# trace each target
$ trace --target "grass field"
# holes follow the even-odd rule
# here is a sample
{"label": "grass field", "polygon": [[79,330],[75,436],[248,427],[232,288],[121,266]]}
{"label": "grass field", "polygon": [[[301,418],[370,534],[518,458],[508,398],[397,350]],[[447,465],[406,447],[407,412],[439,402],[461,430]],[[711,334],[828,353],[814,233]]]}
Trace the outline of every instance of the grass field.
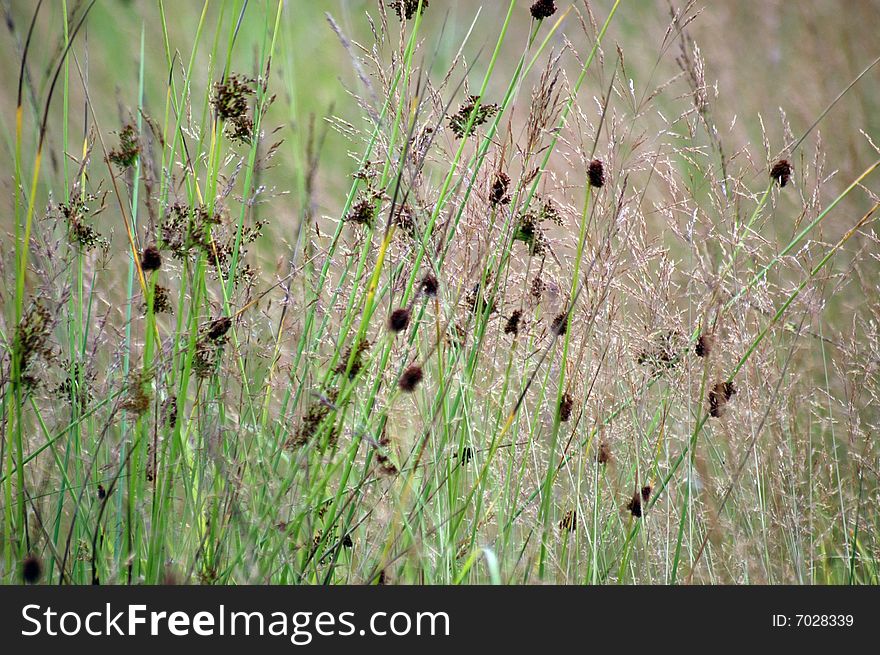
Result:
{"label": "grass field", "polygon": [[638,2],[631,0],[394,0],[57,1],[5,0],[0,125],[3,143],[0,278],[0,580],[6,583],[99,584],[877,584],[880,573],[880,245],[876,211],[880,202],[880,55],[874,33],[880,10],[877,2]]}

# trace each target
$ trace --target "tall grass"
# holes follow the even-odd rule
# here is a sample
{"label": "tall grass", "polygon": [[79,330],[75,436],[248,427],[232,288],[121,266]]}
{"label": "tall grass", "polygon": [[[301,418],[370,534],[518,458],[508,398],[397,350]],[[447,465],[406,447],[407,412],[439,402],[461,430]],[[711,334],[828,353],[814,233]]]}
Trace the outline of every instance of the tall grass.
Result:
{"label": "tall grass", "polygon": [[[546,19],[532,18],[528,3],[365,3],[357,13],[328,2],[328,14],[273,0],[112,8],[69,1],[9,16],[22,61],[15,123],[6,127],[12,169],[15,267],[2,266],[2,580],[19,581],[24,560],[38,558],[46,583],[472,584],[477,583],[870,583],[878,582],[877,326],[876,173],[880,156],[869,136],[855,149],[857,173],[829,173],[822,130],[836,103],[867,84],[877,60],[867,59],[823,100],[825,108],[794,127],[783,113],[776,128],[759,116],[741,116],[762,142],[757,149],[721,121],[737,98],[720,98],[709,76],[726,62],[707,62],[691,34],[702,18],[695,3],[670,8],[656,42],[630,31],[643,10],[625,1],[563,3]],[[114,89],[92,71],[109,54],[122,58],[134,82]],[[59,47],[35,53],[26,27],[55,39]],[[341,76],[344,106],[318,104]],[[125,42],[120,15],[138,36]]]}

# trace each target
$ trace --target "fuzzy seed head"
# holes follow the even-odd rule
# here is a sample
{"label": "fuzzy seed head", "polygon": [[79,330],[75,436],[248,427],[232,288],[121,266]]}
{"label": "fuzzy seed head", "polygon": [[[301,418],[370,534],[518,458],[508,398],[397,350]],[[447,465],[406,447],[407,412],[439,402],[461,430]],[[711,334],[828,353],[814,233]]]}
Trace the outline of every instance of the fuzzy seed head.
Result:
{"label": "fuzzy seed head", "polygon": [[595,159],[590,162],[588,169],[588,179],[590,186],[597,188],[601,188],[605,182],[604,166],[602,161],[598,159]]}
{"label": "fuzzy seed head", "polygon": [[407,308],[398,308],[391,313],[388,322],[388,328],[391,332],[398,333],[406,330],[410,320],[410,310]]}
{"label": "fuzzy seed head", "polygon": [[399,386],[401,390],[407,393],[412,393],[423,379],[423,373],[422,369],[419,365],[415,364],[407,368],[402,375],[399,381]]}

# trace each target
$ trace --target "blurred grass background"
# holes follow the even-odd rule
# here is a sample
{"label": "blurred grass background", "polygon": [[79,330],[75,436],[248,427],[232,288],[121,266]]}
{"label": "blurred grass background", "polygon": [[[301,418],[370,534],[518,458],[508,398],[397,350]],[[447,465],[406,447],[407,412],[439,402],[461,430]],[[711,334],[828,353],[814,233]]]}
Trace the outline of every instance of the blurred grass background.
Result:
{"label": "blurred grass background", "polygon": [[[689,29],[706,61],[706,79],[717,84],[718,95],[711,107],[718,126],[733,128],[723,137],[728,145],[761,144],[760,114],[775,152],[785,144],[779,112],[784,110],[795,136],[806,130],[828,104],[873,59],[870,48],[880,16],[880,3],[875,1],[839,2],[832,0],[744,0],[733,3],[706,2]],[[358,126],[362,116],[348,91],[359,92],[352,62],[325,18],[330,13],[348,38],[365,45],[372,41],[365,12],[377,13],[375,0],[288,0],[283,18],[283,37],[274,72],[279,97],[267,118],[267,127],[284,126],[287,143],[275,168],[267,172],[267,183],[286,189],[310,115],[321,119],[331,113]],[[168,74],[157,2],[142,0],[100,0],[93,9],[76,52],[96,98],[115,98],[117,104],[99,101],[95,108],[102,126],[119,126],[121,116],[136,106],[139,39],[143,27],[146,47],[146,99],[164,99]],[[819,126],[829,169],[841,171],[827,190],[830,197],[865,168],[873,154],[860,130],[874,136],[880,132],[880,71],[878,67],[844,96]],[[678,75],[677,44],[658,54],[671,11],[666,2],[626,2],[610,31],[605,50],[618,43],[623,48],[627,73],[638,92]],[[495,32],[506,11],[506,3],[463,0],[435,0],[424,17],[427,33],[437,34],[446,22],[437,60],[439,70],[453,57],[477,10],[481,13],[476,33],[465,50],[466,60],[481,52],[472,72],[482,75]],[[4,116],[13,117],[22,42],[35,2],[14,0],[5,3],[6,25],[2,38],[4,57],[0,67],[0,110]],[[328,135],[318,182],[319,214],[338,215],[355,163],[346,154],[354,148],[347,138],[332,130]],[[51,68],[63,47],[61,2],[49,2],[39,17],[28,74],[41,104]],[[249,2],[233,56],[232,69],[253,74],[266,16],[275,10],[261,2]],[[199,2],[167,3],[171,49],[186,63],[202,9]],[[217,64],[208,57],[215,34],[205,34],[196,56],[194,83],[205,89],[217,76]],[[205,2],[205,24],[212,28],[221,14],[229,21],[237,21],[242,2]],[[2,124],[5,156],[0,164],[7,199],[10,195],[14,124],[10,119]],[[566,37],[583,49],[583,33],[573,12],[555,38],[558,50]],[[82,125],[84,100],[80,84],[71,84],[71,126]],[[523,43],[528,21],[514,22],[506,56],[515,58],[514,44]],[[59,164],[60,129],[49,129],[53,167]],[[273,207],[275,213],[296,212],[296,196]],[[598,80],[582,89],[582,98],[601,94]],[[504,76],[493,78],[489,97],[503,92]],[[25,107],[35,119],[43,107],[30,101]],[[609,2],[594,2],[596,15],[605,15]],[[523,119],[529,107],[519,107],[514,116]],[[26,122],[34,139],[37,120]],[[291,86],[279,84],[279,78],[291,81]],[[60,101],[52,109],[60,116]],[[582,11],[586,4],[573,2]]]}

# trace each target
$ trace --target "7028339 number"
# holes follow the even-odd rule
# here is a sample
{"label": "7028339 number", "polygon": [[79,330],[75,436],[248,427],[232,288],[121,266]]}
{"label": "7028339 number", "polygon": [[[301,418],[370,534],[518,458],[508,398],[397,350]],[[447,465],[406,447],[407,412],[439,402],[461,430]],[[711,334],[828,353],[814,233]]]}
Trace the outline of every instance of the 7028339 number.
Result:
{"label": "7028339 number", "polygon": [[854,623],[854,616],[841,614],[837,615],[819,614],[795,614],[795,627],[851,627]]}

